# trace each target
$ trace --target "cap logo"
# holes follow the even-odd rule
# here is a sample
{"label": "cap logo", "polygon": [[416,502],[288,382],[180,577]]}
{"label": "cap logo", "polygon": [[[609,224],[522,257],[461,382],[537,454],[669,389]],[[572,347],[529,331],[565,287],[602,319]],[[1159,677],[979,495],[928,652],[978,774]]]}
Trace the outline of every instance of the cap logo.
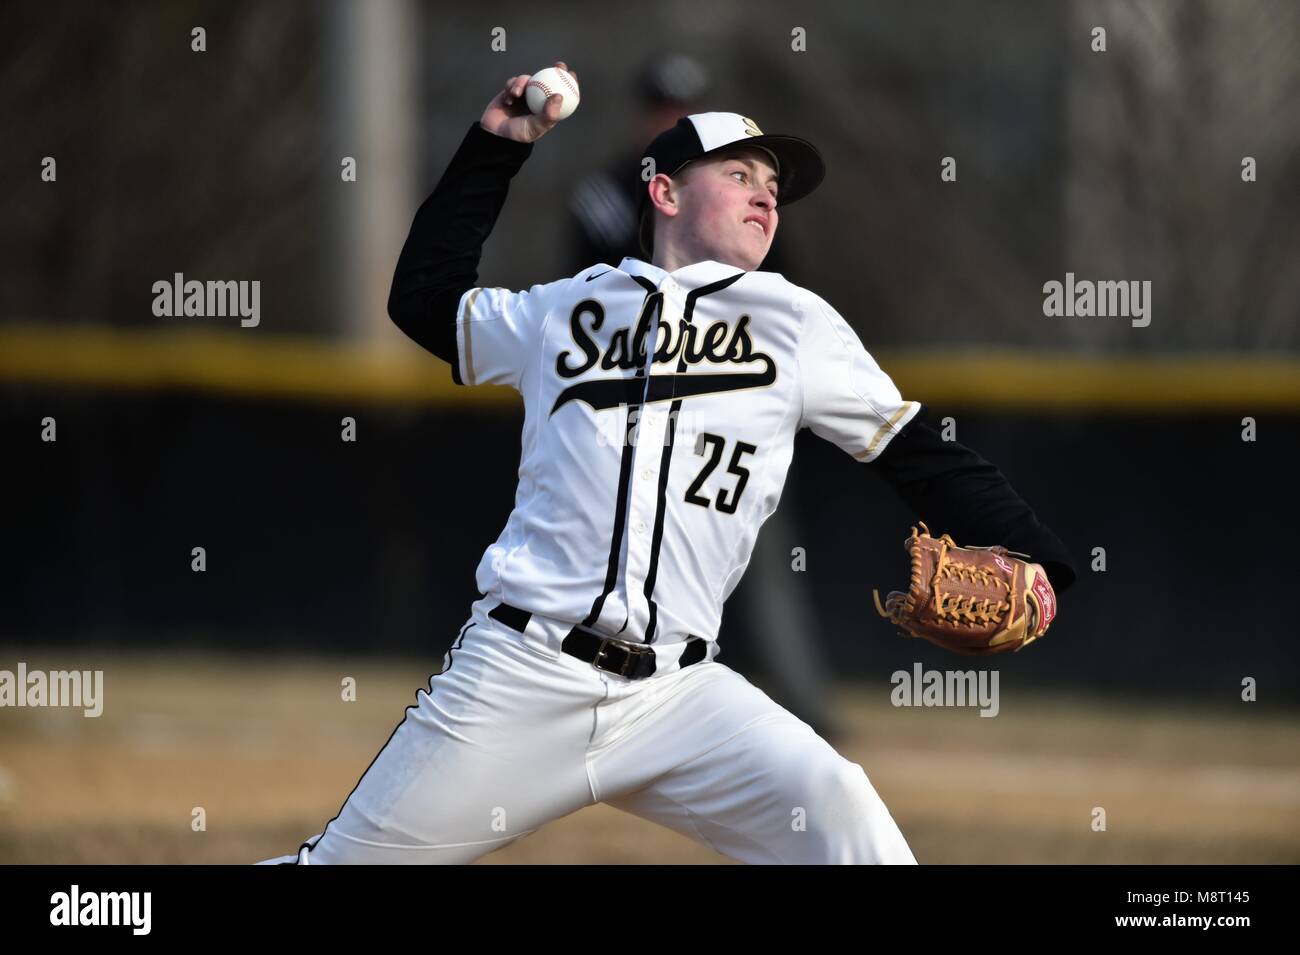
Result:
{"label": "cap logo", "polygon": [[746,128],[745,133],[750,136],[760,136],[764,134],[755,122],[750,117],[740,116]]}

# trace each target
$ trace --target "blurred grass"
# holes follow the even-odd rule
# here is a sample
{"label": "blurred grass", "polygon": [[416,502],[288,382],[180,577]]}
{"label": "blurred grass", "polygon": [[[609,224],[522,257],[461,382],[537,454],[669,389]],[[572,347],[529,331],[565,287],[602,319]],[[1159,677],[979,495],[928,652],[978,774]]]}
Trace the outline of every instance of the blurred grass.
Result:
{"label": "blurred grass", "polygon": [[[104,669],[104,715],[92,720],[71,709],[0,708],[0,863],[244,863],[291,852],[332,816],[442,659],[356,663],[342,660],[178,654],[162,657],[95,650],[80,652],[0,651],[0,668],[13,669],[20,658],[32,669]],[[890,706],[887,676],[878,683],[838,687],[835,707],[843,733],[832,741],[842,753],[863,766],[922,862],[1296,863],[1300,854],[1300,714],[1269,712],[1252,703],[1214,709],[1125,700],[1022,694],[1002,684],[1000,715],[982,719],[974,709],[909,709]],[[594,806],[552,824],[483,860],[488,863],[723,863],[731,861],[674,833],[605,806]],[[1093,806],[1106,808],[1107,831],[1094,833],[1090,827]],[[341,701],[341,680],[357,680],[357,701]],[[207,831],[191,831],[191,811],[205,809]]]}

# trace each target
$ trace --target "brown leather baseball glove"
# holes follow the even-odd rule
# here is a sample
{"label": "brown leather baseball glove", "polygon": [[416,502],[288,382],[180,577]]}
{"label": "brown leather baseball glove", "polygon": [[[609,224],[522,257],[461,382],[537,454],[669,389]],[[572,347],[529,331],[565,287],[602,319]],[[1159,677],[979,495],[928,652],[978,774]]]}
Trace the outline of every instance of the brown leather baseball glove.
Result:
{"label": "brown leather baseball glove", "polygon": [[915,526],[904,545],[911,558],[911,578],[908,593],[890,592],[882,606],[877,590],[872,591],[877,610],[909,636],[922,638],[954,652],[979,655],[1018,650],[1044,634],[1056,614],[1056,596],[1042,567],[1001,546],[959,547],[948,534],[934,538],[922,521],[920,534]]}

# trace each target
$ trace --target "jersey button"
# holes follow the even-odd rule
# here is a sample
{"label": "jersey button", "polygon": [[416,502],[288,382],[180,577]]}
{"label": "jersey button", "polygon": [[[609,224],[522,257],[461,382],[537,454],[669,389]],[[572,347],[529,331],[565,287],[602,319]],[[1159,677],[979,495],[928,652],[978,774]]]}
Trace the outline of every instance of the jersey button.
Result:
{"label": "jersey button", "polygon": [[652,477],[652,471],[649,469],[642,469],[641,476],[643,480],[650,480]]}
{"label": "jersey button", "polygon": [[641,520],[637,520],[635,524],[635,532],[641,535],[644,535],[646,531],[646,526],[645,522]]}

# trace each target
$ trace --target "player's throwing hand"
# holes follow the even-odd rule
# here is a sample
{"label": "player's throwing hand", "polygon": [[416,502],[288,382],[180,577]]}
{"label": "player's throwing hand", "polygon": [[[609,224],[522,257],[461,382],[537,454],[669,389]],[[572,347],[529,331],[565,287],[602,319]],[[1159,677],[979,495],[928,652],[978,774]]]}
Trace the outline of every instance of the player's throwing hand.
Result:
{"label": "player's throwing hand", "polygon": [[[529,109],[524,97],[525,88],[531,77],[530,73],[510,77],[503,88],[487,106],[480,120],[480,125],[486,130],[498,136],[524,143],[535,142],[559,122],[563,98],[559,93],[549,96],[542,114],[536,115]],[[577,74],[562,61],[557,61],[555,66],[568,72],[576,80]]]}

